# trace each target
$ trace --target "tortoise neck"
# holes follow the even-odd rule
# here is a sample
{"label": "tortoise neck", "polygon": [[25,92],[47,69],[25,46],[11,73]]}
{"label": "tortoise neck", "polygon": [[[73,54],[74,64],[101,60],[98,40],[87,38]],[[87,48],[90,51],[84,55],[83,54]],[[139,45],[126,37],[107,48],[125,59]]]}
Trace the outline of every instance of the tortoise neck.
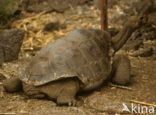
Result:
{"label": "tortoise neck", "polygon": [[112,45],[113,45],[115,51],[118,51],[126,42],[133,32],[134,30],[129,26],[125,25],[121,31],[114,37],[113,37],[112,41]]}

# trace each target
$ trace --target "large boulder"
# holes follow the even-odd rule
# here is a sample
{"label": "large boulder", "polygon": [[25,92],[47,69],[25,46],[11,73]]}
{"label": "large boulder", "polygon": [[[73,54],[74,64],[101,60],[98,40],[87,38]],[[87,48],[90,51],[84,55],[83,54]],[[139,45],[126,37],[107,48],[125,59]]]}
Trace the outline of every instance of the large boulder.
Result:
{"label": "large boulder", "polygon": [[3,62],[5,62],[14,60],[18,59],[18,55],[23,41],[24,35],[25,32],[23,30],[17,29],[12,29],[10,30],[5,30],[0,32],[0,64],[1,66]]}

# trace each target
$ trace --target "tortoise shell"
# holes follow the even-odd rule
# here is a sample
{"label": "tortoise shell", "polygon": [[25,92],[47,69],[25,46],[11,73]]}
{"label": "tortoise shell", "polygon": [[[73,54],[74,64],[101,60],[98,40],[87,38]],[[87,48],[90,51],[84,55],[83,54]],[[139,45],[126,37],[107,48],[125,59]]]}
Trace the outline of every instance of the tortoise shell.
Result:
{"label": "tortoise shell", "polygon": [[86,85],[90,83],[94,83],[94,81],[101,80],[105,80],[108,76],[110,74],[111,68],[111,63],[110,59],[109,52],[111,48],[111,38],[109,34],[109,33],[94,29],[79,29],[71,32],[67,36],[47,45],[40,50],[32,60],[26,69],[23,75],[20,76],[20,79],[26,83],[31,85],[38,86],[43,85],[50,82],[71,77],[77,77],[82,83]]}

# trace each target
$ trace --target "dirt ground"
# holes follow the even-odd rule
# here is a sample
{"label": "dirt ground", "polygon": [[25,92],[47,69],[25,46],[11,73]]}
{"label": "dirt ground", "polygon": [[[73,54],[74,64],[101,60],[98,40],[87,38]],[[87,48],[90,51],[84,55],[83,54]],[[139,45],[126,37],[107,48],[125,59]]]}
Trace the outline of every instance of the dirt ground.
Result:
{"label": "dirt ground", "polygon": [[[136,103],[136,105],[143,103],[148,107],[150,107],[150,103],[155,109],[155,115],[156,113],[156,41],[152,41],[146,45],[153,47],[154,51],[153,55],[150,57],[133,57],[129,56],[131,63],[131,74],[132,72],[131,82],[126,88],[105,84],[97,90],[83,94],[77,94],[77,106],[75,107],[61,106],[57,106],[56,103],[50,100],[46,100],[30,99],[22,93],[15,93],[11,94],[4,92],[0,81],[0,115],[19,115],[23,114],[28,115],[120,115],[121,113],[123,103],[128,104],[132,103]],[[99,23],[100,18],[99,17],[99,11],[94,9],[92,6],[88,7],[86,6],[76,8],[74,11],[67,11],[66,13],[62,14],[53,13],[45,14],[35,17],[31,19],[29,18],[25,18],[18,21],[13,24],[11,28],[21,28],[27,30],[27,34],[21,50],[20,56],[19,60],[7,63],[4,63],[2,68],[0,69],[0,73],[4,74],[6,78],[18,77],[22,70],[23,71],[26,66],[30,61],[32,57],[36,52],[36,47],[39,48],[43,46],[49,42],[52,42],[61,37],[66,35],[67,33],[76,28],[86,28],[91,27],[96,28],[100,28]],[[113,7],[113,8],[109,10],[109,27],[122,28],[122,22],[118,17],[126,17],[121,10],[117,7]],[[48,21],[54,21],[54,17],[57,17],[57,19],[62,20],[61,22],[67,26],[66,28],[51,32],[46,32],[40,31],[43,27],[43,25]],[[25,14],[28,16],[34,16],[34,14]],[[112,13],[119,9],[118,13]],[[48,36],[54,36],[47,40]],[[131,113],[122,113],[125,115]],[[26,24],[25,26],[21,26],[22,24]],[[49,16],[51,18],[45,18]],[[115,22],[118,20],[118,23]],[[29,21],[31,20],[31,24]],[[34,37],[36,34],[36,38]],[[43,36],[45,39],[43,40]],[[40,40],[42,40],[41,44]]]}

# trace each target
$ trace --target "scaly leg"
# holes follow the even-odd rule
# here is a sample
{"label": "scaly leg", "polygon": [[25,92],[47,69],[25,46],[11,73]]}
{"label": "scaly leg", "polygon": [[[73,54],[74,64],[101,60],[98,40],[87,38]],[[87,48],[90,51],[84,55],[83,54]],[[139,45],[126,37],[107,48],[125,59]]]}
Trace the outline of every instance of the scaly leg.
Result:
{"label": "scaly leg", "polygon": [[130,76],[130,61],[128,57],[129,56],[127,56],[124,54],[116,54],[113,61],[112,72],[112,81],[118,84],[123,85],[127,84],[129,82]]}

